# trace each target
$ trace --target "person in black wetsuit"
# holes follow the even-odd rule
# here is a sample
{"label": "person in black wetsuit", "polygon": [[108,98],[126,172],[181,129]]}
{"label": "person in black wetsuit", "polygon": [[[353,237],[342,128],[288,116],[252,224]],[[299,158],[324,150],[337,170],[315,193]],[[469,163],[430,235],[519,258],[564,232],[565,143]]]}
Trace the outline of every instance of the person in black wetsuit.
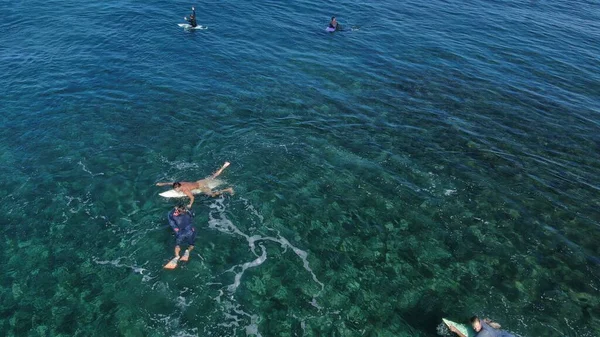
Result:
{"label": "person in black wetsuit", "polygon": [[338,31],[342,30],[342,26],[338,24],[338,23],[335,16],[334,15],[331,19],[331,20],[328,27],[337,31]]}
{"label": "person in black wetsuit", "polygon": [[184,20],[188,21],[191,26],[193,27],[197,27],[196,17],[195,8],[196,7],[192,7],[192,14],[191,14],[189,19],[186,17],[184,17]]}
{"label": "person in black wetsuit", "polygon": [[[169,269],[173,269],[176,267],[179,260],[188,262],[190,253],[194,248],[196,233],[196,229],[192,224],[192,219],[194,215],[191,211],[186,209],[183,205],[178,205],[175,209],[168,213],[168,219],[170,227],[175,231],[176,236],[175,257],[166,264],[164,268]],[[190,246],[185,251],[183,256],[180,257],[181,243],[186,243]]]}

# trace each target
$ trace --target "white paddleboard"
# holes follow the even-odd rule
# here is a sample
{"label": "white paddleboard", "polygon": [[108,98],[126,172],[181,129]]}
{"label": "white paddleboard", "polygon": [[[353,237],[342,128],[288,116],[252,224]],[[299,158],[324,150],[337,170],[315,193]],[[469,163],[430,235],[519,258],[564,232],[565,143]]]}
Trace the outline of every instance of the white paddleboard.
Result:
{"label": "white paddleboard", "polygon": [[462,334],[468,337],[475,337],[476,335],[475,331],[471,328],[473,327],[467,325],[454,322],[447,319],[443,318],[443,322],[448,326],[453,326],[457,328]]}
{"label": "white paddleboard", "polygon": [[[158,194],[166,198],[179,198],[186,197],[186,195],[182,192],[173,189],[160,193]],[[206,182],[208,188],[212,190],[213,189],[225,183],[225,181],[218,179],[208,179]],[[194,195],[203,193],[203,191],[199,189],[193,189],[192,192]]]}
{"label": "white paddleboard", "polygon": [[192,30],[205,30],[209,28],[206,26],[198,25],[195,27],[193,27],[189,24],[183,24],[181,23],[177,25],[185,29]]}

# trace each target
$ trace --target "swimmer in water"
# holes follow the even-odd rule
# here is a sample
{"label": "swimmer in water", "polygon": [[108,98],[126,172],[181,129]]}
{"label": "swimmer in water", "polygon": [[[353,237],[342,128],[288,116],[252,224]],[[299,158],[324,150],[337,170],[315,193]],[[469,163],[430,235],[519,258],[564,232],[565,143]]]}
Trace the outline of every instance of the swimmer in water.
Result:
{"label": "swimmer in water", "polygon": [[197,25],[196,18],[195,7],[192,7],[192,14],[191,14],[189,19],[186,17],[184,17],[184,20],[188,21],[191,26],[195,28]]}
{"label": "swimmer in water", "polygon": [[342,26],[338,24],[338,23],[335,16],[333,16],[328,26],[329,29],[335,29],[333,30],[338,31],[342,30]]}
{"label": "swimmer in water", "polygon": [[223,166],[212,175],[204,179],[193,182],[162,182],[156,183],[156,186],[164,186],[171,185],[175,190],[183,193],[190,198],[190,203],[186,206],[190,209],[194,201],[194,196],[192,190],[196,189],[200,190],[205,194],[212,197],[218,196],[226,192],[233,196],[234,190],[230,187],[222,190],[214,191],[209,187],[211,182],[215,180],[215,178],[221,174],[223,170],[231,164],[229,162],[225,162]]}

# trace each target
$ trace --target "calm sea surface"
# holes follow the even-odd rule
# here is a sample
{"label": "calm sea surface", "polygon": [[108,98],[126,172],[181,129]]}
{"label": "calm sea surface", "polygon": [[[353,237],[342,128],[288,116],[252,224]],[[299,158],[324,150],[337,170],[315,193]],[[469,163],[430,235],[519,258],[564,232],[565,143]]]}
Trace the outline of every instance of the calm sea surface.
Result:
{"label": "calm sea surface", "polygon": [[[600,336],[600,4],[596,1],[335,1],[213,1],[197,3],[198,20],[207,30],[187,31],[178,26],[194,4],[182,1],[1,1],[0,5],[0,336],[436,336],[447,332],[440,324],[442,317],[465,322],[474,314],[500,321],[505,329],[522,336]],[[200,180],[226,161],[233,163],[221,176],[237,193],[219,198],[198,197],[194,205],[198,238],[189,262],[170,272],[161,267],[172,257],[175,240],[165,215],[180,200],[160,198],[157,181]],[[346,30],[332,34],[323,31],[333,14]]]}

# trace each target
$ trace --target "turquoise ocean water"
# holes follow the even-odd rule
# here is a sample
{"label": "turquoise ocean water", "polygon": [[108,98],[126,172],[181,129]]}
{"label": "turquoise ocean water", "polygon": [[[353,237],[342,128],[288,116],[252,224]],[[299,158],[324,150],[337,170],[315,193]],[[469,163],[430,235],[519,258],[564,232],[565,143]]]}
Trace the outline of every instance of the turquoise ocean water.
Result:
{"label": "turquoise ocean water", "polygon": [[[1,1],[0,5],[0,225],[0,336],[438,336],[442,317],[465,322],[473,313],[493,319],[520,336],[600,336],[600,4],[595,1],[313,1],[214,1],[195,4],[181,1]],[[188,263],[171,272],[161,268],[173,255],[174,240],[165,215],[178,200],[160,198],[157,181],[201,179],[227,161],[232,163],[222,176],[237,194],[220,198],[198,197],[196,203],[197,248]],[[186,31],[177,26],[196,4],[199,22],[208,30]],[[332,14],[347,30],[329,35],[323,30]]]}

